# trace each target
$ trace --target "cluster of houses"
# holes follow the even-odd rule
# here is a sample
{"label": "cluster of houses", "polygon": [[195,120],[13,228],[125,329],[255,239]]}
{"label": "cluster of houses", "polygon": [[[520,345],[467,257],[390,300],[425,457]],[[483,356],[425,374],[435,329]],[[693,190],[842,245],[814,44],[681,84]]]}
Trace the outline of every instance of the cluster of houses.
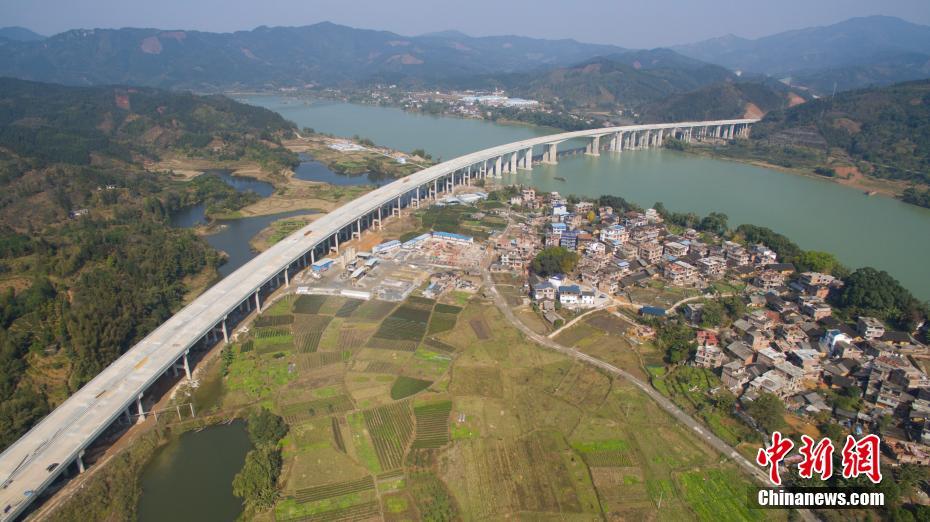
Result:
{"label": "cluster of houses", "polygon": [[[557,193],[539,194],[532,188],[526,188],[511,198],[510,203],[529,209],[529,218],[515,237],[500,238],[497,244],[499,258],[496,268],[527,273],[533,258],[543,247],[559,246],[579,253],[579,262],[575,271],[567,276],[582,288],[614,295],[633,285],[646,285],[651,279],[662,279],[670,285],[701,288],[729,274],[741,278],[763,290],[771,290],[784,285],[786,278],[795,268],[789,264],[777,263],[775,252],[762,245],[745,246],[731,242],[704,243],[697,231],[690,229],[679,235],[669,233],[660,214],[653,209],[640,212],[616,213],[612,207],[595,205],[587,200],[571,204]],[[548,285],[555,286],[557,300],[562,301],[558,281],[531,280],[531,293],[535,300],[537,293],[550,300]],[[575,302],[573,285],[569,285],[565,302]],[[536,284],[543,285],[540,292],[536,291]]]}
{"label": "cluster of houses", "polygon": [[[893,331],[875,317],[858,317],[855,326],[835,318],[826,297],[841,287],[843,282],[827,274],[812,272],[797,274],[794,265],[779,262],[776,253],[764,245],[741,245],[688,230],[679,235],[669,233],[656,211],[617,213],[610,207],[595,207],[590,201],[570,204],[556,193],[540,195],[526,188],[510,202],[530,209],[529,218],[516,235],[498,240],[499,268],[527,272],[530,296],[544,313],[552,315],[556,302],[563,306],[594,306],[596,292],[613,295],[632,285],[642,285],[653,279],[663,279],[667,284],[700,288],[724,277],[747,283],[743,296],[748,312],[725,329],[700,330],[704,304],[694,302],[683,307],[683,317],[697,329],[692,365],[714,370],[721,378],[722,385],[738,396],[743,403],[756,399],[762,392],[782,397],[790,411],[815,418],[830,417],[853,431],[887,416],[895,420],[884,434],[890,449],[900,453],[900,461],[930,464],[930,422],[930,380],[917,361],[929,355],[926,348],[907,332]],[[574,273],[541,279],[528,272],[534,255],[546,246],[560,246],[578,253],[581,258]],[[861,397],[857,411],[845,409],[829,398],[837,394]],[[655,315],[663,315],[665,310],[655,309]]]}

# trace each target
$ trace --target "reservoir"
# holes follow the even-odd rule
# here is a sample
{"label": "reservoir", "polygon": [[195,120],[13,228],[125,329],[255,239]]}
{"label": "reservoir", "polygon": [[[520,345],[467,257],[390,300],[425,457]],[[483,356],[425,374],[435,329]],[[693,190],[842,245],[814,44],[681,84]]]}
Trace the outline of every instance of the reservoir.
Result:
{"label": "reservoir", "polygon": [[[557,166],[537,165],[531,170],[503,179],[568,194],[594,196],[613,193],[647,208],[660,200],[671,211],[705,214],[714,210],[728,214],[731,228],[743,223],[765,226],[789,237],[803,248],[831,252],[849,267],[872,266],[889,272],[922,300],[930,299],[930,278],[925,261],[930,258],[930,211],[883,196],[867,197],[860,191],[831,182],[741,163],[696,156],[669,150],[647,150],[588,157],[578,155],[562,158]],[[273,109],[300,126],[345,137],[356,135],[372,139],[375,143],[406,151],[421,147],[434,156],[448,159],[488,147],[559,131],[542,127],[503,124],[487,121],[415,114],[394,108],[276,96],[239,96],[240,101]]]}
{"label": "reservoir", "polygon": [[175,438],[165,446],[160,448],[146,467],[141,478],[142,493],[138,508],[138,521],[143,522],[159,522],[169,520],[173,522],[231,521],[237,519],[243,508],[241,500],[232,494],[232,480],[244,464],[246,453],[252,448],[244,421],[229,424],[209,427],[200,432],[189,432]]}

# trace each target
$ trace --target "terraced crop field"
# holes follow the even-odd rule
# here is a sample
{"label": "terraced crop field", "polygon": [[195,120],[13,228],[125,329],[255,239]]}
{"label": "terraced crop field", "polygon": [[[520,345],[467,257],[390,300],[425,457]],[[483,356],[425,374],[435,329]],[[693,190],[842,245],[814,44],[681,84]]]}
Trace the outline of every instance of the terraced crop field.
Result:
{"label": "terraced crop field", "polygon": [[292,309],[294,313],[303,314],[318,314],[328,297],[321,295],[299,295],[292,305]]}
{"label": "terraced crop field", "polygon": [[316,486],[302,489],[295,492],[294,499],[299,503],[311,502],[368,490],[373,490],[375,487],[374,480],[370,475],[357,480],[333,483],[320,486]]}
{"label": "terraced crop field", "polygon": [[[257,513],[257,519],[286,521],[309,520],[645,520],[727,520],[771,518],[772,511],[746,515],[738,504],[748,482],[633,385],[536,345],[508,323],[504,315],[479,293],[462,299],[460,307],[414,296],[401,303],[353,300],[328,296],[303,296],[274,303],[275,314],[264,313],[238,350],[233,350],[222,407],[246,409],[265,403],[288,422],[291,431],[282,443],[281,495],[272,512]],[[615,338],[618,323],[608,316],[595,315],[566,334],[581,335],[579,343]],[[715,382],[712,377],[684,379],[687,369],[666,380],[680,394],[696,386],[702,393]],[[721,513],[718,504],[733,512]]]}
{"label": "terraced crop field", "polygon": [[418,405],[414,406],[414,413],[416,420],[416,434],[412,448],[417,449],[430,449],[442,447],[449,442],[449,417],[452,407],[452,401],[442,401]]}
{"label": "terraced crop field", "polygon": [[322,415],[330,415],[347,411],[354,409],[355,407],[351,399],[348,395],[338,395],[338,396],[284,405],[280,409],[282,415],[289,424],[295,424]]}
{"label": "terraced crop field", "polygon": [[408,402],[399,402],[394,404],[364,411],[364,418],[382,469],[389,470],[401,467],[407,447],[413,432],[414,425]]}

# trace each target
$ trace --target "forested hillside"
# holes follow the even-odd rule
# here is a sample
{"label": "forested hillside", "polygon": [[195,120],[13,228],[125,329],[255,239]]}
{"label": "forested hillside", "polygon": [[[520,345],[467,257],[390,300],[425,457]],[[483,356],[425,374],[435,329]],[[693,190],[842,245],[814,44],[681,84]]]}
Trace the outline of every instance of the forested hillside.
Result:
{"label": "forested hillside", "polygon": [[73,30],[52,36],[39,42],[0,40],[0,75],[75,85],[127,84],[212,91],[240,88],[297,87],[378,81],[397,83],[413,83],[478,74],[515,72],[574,63],[596,56],[623,51],[621,47],[582,43],[572,40],[543,40],[516,36],[472,37],[459,33],[448,32],[412,37],[385,31],[358,29],[325,22],[303,27],[259,27],[253,30],[228,33],[213,33],[197,31],[168,31],[140,28]]}
{"label": "forested hillside", "polygon": [[174,181],[165,174],[144,171],[140,161],[167,153],[204,157],[251,158],[273,169],[289,164],[294,156],[276,143],[292,131],[292,125],[270,111],[242,105],[222,97],[203,97],[145,89],[104,87],[76,88],[0,79],[0,447],[5,447],[46,413],[176,310],[188,292],[212,278],[220,256],[190,231],[170,227],[169,213],[180,206],[209,199],[213,204],[235,207],[244,203],[239,194],[215,178],[201,176],[190,182]]}
{"label": "forested hillside", "polygon": [[558,68],[548,71],[522,75],[515,75],[502,80],[503,85],[516,94],[536,99],[556,101],[566,109],[584,108],[614,109],[618,107],[634,109],[646,103],[655,101],[670,95],[694,90],[707,85],[735,78],[731,72],[721,67],[700,62],[663,49],[648,51],[635,51],[595,58],[570,67]]}
{"label": "forested hillside", "polygon": [[773,81],[758,80],[737,82],[729,81],[710,85],[697,90],[673,95],[644,106],[640,112],[640,120],[646,122],[709,120],[739,118],[759,118],[771,111],[786,108],[793,104],[803,103],[805,99],[783,85]]}
{"label": "forested hillside", "polygon": [[823,98],[788,109],[770,112],[752,131],[753,142],[764,145],[819,149],[831,155],[844,157],[856,163],[863,172],[877,177],[910,181],[930,185],[930,79],[880,88],[838,93],[835,98]]}

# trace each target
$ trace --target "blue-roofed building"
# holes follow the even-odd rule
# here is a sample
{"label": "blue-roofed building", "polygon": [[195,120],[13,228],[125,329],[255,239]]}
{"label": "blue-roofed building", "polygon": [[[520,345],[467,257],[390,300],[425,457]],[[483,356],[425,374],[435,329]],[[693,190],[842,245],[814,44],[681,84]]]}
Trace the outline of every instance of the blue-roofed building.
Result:
{"label": "blue-roofed building", "polygon": [[437,231],[432,233],[432,236],[437,239],[463,243],[473,243],[474,241],[473,237],[454,233]]}
{"label": "blue-roofed building", "polygon": [[559,288],[559,302],[564,305],[579,304],[582,292],[580,287],[577,285],[564,285]]}

